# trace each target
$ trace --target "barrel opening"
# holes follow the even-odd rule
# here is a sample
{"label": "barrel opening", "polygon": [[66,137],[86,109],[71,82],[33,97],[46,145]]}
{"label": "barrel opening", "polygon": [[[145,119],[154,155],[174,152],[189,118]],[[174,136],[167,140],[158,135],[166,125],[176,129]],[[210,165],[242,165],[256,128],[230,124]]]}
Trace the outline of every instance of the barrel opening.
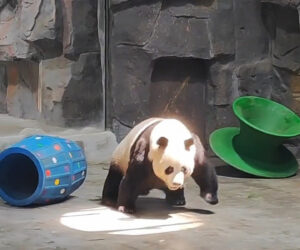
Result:
{"label": "barrel opening", "polygon": [[16,154],[11,154],[5,157],[0,163],[0,187],[6,195],[13,199],[18,200],[22,200],[28,198],[33,195],[33,194],[37,188],[39,179],[38,172],[37,168],[34,163],[30,158],[23,154],[15,153]]}

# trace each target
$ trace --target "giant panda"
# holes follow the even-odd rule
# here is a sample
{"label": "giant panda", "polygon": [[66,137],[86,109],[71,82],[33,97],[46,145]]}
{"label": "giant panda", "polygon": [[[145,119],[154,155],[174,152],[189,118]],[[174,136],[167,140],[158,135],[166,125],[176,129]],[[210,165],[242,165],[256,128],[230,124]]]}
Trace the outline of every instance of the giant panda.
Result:
{"label": "giant panda", "polygon": [[189,130],[183,123],[176,119],[154,118],[150,118],[135,126],[120,143],[115,150],[113,154],[108,174],[105,181],[102,194],[102,204],[110,206],[116,206],[120,212],[133,213],[135,210],[135,202],[138,196],[147,194],[152,189],[160,189],[164,191],[166,195],[166,201],[172,205],[185,205],[184,188],[184,182],[187,177],[191,176],[200,188],[200,196],[207,202],[211,204],[218,203],[217,191],[218,189],[218,182],[214,168],[210,166],[205,156],[205,150],[198,136],[190,132]]}

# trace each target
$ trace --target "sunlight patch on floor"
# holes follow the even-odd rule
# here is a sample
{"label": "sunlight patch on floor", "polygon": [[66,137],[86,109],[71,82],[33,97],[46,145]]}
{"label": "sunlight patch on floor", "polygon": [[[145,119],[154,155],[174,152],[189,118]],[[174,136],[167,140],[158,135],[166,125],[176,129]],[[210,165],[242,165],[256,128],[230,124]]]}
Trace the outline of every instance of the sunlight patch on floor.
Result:
{"label": "sunlight patch on floor", "polygon": [[67,213],[62,216],[60,220],[61,224],[70,228],[77,230],[89,232],[105,232],[110,234],[125,235],[144,235],[178,231],[190,229],[202,226],[203,224],[199,218],[197,218],[196,214],[189,212],[171,212],[164,218],[150,218],[149,213],[146,218],[137,217],[119,212],[115,210],[105,207],[99,207],[97,208],[82,210],[77,212]]}

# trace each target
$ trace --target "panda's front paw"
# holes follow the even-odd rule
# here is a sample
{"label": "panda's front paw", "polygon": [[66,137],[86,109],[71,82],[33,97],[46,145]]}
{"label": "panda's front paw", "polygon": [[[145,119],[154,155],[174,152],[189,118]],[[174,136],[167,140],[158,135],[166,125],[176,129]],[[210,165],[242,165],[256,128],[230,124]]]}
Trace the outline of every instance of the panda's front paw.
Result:
{"label": "panda's front paw", "polygon": [[107,206],[112,207],[116,207],[116,201],[108,199],[102,199],[101,202],[101,204]]}
{"label": "panda's front paw", "polygon": [[181,199],[173,201],[173,205],[178,206],[182,206],[186,205],[186,202],[184,198],[182,199]]}
{"label": "panda's front paw", "polygon": [[174,198],[170,198],[166,199],[167,203],[172,206],[184,206],[186,203],[185,198],[183,197],[175,199]]}
{"label": "panda's front paw", "polygon": [[124,206],[119,206],[118,209],[118,211],[125,213],[132,214],[136,211],[135,210],[134,208],[128,208]]}
{"label": "panda's front paw", "polygon": [[168,190],[164,191],[166,192],[166,200],[169,205],[174,206],[184,206],[186,203],[184,195],[184,189],[179,189],[174,191]]}

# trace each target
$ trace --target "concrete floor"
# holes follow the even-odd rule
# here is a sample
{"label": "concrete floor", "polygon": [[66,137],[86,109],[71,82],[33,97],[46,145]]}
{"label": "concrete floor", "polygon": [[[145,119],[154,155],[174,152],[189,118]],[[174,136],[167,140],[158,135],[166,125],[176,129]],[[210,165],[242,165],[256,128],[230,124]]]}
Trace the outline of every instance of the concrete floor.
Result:
{"label": "concrete floor", "polygon": [[166,206],[162,194],[158,191],[151,192],[147,197],[141,197],[138,201],[138,213],[134,216],[128,216],[99,205],[99,201],[103,183],[107,172],[104,166],[89,166],[88,176],[84,184],[75,192],[71,198],[61,203],[42,207],[22,208],[11,207],[0,201],[0,249],[89,249],[125,249],[172,249],[177,250],[190,249],[273,249],[300,249],[300,176],[277,180],[224,177],[219,176],[219,195],[220,203],[215,206],[208,205],[198,196],[199,190],[191,178],[186,185],[186,193],[187,207],[179,209],[171,209]]}

